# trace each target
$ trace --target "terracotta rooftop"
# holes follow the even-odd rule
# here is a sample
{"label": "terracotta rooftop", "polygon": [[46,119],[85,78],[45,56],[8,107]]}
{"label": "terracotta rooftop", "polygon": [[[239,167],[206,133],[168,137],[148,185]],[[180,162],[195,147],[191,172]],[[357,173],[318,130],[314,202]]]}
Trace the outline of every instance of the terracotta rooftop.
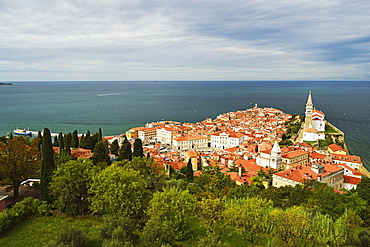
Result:
{"label": "terracotta rooftop", "polygon": [[[316,162],[312,162],[282,171],[275,173],[275,175],[295,181],[300,182],[304,182],[304,180],[309,179],[315,179],[315,180],[319,177],[324,177],[334,172],[336,172],[340,170],[343,170],[343,168],[337,166],[332,164],[321,162],[314,161]],[[323,173],[319,174],[317,173],[311,169],[314,163],[315,164],[316,164],[324,166],[324,170]]]}
{"label": "terracotta rooftop", "polygon": [[338,151],[342,151],[346,152],[347,151],[340,146],[334,143],[332,144],[331,144],[327,147],[329,148],[334,152]]}
{"label": "terracotta rooftop", "polygon": [[290,159],[294,158],[307,154],[309,154],[309,152],[300,150],[294,150],[282,155],[282,157]]}

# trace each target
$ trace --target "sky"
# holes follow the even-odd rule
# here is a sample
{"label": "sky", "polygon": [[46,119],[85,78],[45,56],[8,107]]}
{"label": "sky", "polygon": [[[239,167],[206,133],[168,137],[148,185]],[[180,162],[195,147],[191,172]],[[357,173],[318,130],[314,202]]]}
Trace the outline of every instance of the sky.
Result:
{"label": "sky", "polygon": [[370,0],[237,0],[220,1],[216,0],[75,0],[70,1],[64,0],[0,0],[0,81],[54,81],[76,80],[80,81],[99,80],[245,80],[370,80]]}

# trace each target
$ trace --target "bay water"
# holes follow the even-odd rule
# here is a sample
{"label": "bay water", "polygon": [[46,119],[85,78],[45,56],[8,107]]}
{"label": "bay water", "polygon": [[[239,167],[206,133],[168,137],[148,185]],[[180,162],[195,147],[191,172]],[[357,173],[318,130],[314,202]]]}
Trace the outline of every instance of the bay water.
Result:
{"label": "bay water", "polygon": [[72,132],[76,130],[80,133],[86,133],[88,129],[93,134],[101,127],[104,135],[118,135],[133,127],[142,126],[149,122],[163,120],[173,120],[196,123],[207,118],[215,118],[218,114],[234,111],[243,110],[253,107],[256,103],[260,107],[274,107],[287,113],[303,115],[308,94],[311,90],[314,107],[324,112],[327,120],[345,133],[345,139],[350,152],[361,157],[366,167],[370,168],[370,82],[364,81],[120,81],[97,81],[89,82],[85,81],[41,82],[32,82],[15,82],[9,86],[0,86],[0,136],[5,135],[17,128],[28,128],[34,131],[41,130],[46,127],[55,133],[64,132]]}

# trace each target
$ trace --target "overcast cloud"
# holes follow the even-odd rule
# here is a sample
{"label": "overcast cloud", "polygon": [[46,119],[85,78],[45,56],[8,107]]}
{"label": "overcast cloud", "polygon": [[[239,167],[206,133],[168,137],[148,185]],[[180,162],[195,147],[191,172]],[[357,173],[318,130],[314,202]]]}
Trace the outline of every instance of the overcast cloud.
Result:
{"label": "overcast cloud", "polygon": [[20,0],[16,1],[0,0],[0,81],[45,80],[370,80],[370,1],[366,0],[347,1],[341,0],[287,0],[283,1],[267,0],[239,1],[197,0],[178,1],[132,0],[128,1],[110,0],[99,1],[89,0]]}

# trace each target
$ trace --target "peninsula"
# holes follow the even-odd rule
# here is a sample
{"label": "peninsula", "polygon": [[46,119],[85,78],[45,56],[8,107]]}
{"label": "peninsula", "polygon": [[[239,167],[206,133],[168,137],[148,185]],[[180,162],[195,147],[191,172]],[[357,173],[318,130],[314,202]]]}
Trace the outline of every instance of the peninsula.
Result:
{"label": "peninsula", "polygon": [[14,85],[11,83],[1,83],[0,81],[0,85]]}
{"label": "peninsula", "polygon": [[274,186],[280,186],[301,184],[308,179],[314,179],[326,183],[336,189],[353,189],[361,180],[362,175],[369,176],[369,172],[364,167],[359,156],[349,154],[344,141],[344,134],[334,126],[325,120],[325,114],[313,107],[311,91],[309,93],[305,113],[303,117],[287,114],[275,108],[260,108],[257,104],[252,108],[243,111],[231,112],[219,115],[215,120],[209,118],[197,123],[182,123],[174,121],[164,121],[148,123],[144,126],[130,129],[125,134],[128,139],[132,141],[138,138],[144,143],[144,151],[164,167],[171,167],[179,172],[190,160],[193,165],[193,170],[201,174],[204,166],[218,166],[238,184],[253,184],[253,178],[261,170],[274,172],[273,180],[269,182]]}

